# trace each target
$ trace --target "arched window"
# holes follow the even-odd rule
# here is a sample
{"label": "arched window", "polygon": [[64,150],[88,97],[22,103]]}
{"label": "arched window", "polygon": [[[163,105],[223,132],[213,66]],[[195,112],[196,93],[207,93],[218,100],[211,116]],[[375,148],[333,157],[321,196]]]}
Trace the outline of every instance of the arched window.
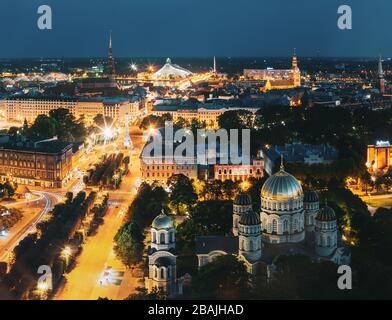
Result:
{"label": "arched window", "polygon": [[162,233],[160,235],[160,244],[165,244],[165,235],[166,234]]}
{"label": "arched window", "polygon": [[253,241],[251,240],[250,239],[249,246],[249,251],[253,251],[254,249]]}
{"label": "arched window", "polygon": [[158,275],[157,270],[155,267],[154,277],[157,279]]}
{"label": "arched window", "polygon": [[272,223],[272,228],[273,230],[271,231],[276,232],[277,232],[277,222],[275,218]]}
{"label": "arched window", "polygon": [[294,231],[297,231],[298,229],[298,220],[296,219],[294,219]]}
{"label": "arched window", "polygon": [[172,232],[174,231],[170,232],[170,242],[173,243],[174,241],[174,232]]}
{"label": "arched window", "polygon": [[284,232],[288,232],[288,221],[286,220],[284,220],[283,225],[283,230]]}
{"label": "arched window", "polygon": [[161,279],[165,279],[164,268],[161,268]]}
{"label": "arched window", "polygon": [[155,243],[156,241],[156,233],[154,230],[152,233],[152,242]]}

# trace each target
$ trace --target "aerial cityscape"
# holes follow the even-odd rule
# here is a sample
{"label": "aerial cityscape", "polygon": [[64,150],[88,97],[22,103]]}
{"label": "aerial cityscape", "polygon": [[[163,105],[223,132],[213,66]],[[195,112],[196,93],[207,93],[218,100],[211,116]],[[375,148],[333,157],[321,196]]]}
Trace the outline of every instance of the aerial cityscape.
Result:
{"label": "aerial cityscape", "polygon": [[[276,44],[276,53],[265,54],[252,45],[240,53],[185,54],[180,47],[167,46],[160,51],[137,55],[127,51],[126,39],[118,21],[109,20],[95,36],[93,41],[100,50],[85,54],[61,43],[56,57],[51,46],[41,46],[39,53],[14,51],[0,47],[0,300],[249,300],[392,299],[392,49],[330,54],[299,36],[291,47]],[[36,32],[54,32],[64,21],[56,23],[56,11],[47,6],[37,13],[38,2],[32,14],[38,23],[50,29]],[[337,2],[333,14],[334,28],[339,29],[339,14]],[[263,25],[254,35],[261,42]],[[1,5],[12,10],[13,3],[7,1]],[[134,47],[149,46],[135,40]],[[157,45],[164,46],[165,40],[155,39]]]}

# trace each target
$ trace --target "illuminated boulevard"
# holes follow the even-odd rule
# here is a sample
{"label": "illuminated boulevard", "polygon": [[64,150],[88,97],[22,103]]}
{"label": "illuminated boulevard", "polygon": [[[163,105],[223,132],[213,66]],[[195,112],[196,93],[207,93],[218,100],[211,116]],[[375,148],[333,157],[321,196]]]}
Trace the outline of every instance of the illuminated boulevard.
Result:
{"label": "illuminated boulevard", "polygon": [[[131,269],[126,269],[124,265],[116,258],[113,252],[114,238],[123,221],[127,209],[136,193],[135,184],[140,175],[139,162],[139,153],[143,143],[141,135],[132,135],[131,137],[134,147],[130,157],[130,170],[127,176],[123,180],[120,189],[109,192],[109,205],[104,219],[104,223],[99,228],[96,235],[88,238],[84,244],[82,254],[77,258],[75,268],[69,273],[65,275],[66,281],[53,299],[60,300],[89,299],[95,299],[102,297],[113,299],[124,299],[137,287],[139,278],[134,277]],[[111,271],[108,277],[104,277],[105,270],[111,267]],[[118,140],[120,145],[121,138],[119,136]],[[110,278],[108,282],[106,278]]]}

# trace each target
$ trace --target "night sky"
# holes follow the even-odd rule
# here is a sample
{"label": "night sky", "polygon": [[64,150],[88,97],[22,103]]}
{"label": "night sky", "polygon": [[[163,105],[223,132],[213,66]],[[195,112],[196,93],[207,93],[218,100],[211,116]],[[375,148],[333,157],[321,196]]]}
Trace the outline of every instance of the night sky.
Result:
{"label": "night sky", "polygon": [[[392,56],[392,20],[390,16],[392,9],[392,0],[209,0],[0,0],[0,58],[40,57],[101,57],[106,55],[109,30],[113,30],[114,57],[207,57],[215,55],[220,57],[237,56],[289,56],[295,46],[299,56],[353,56],[373,57],[381,53],[385,56]],[[343,4],[352,5],[353,15],[353,30],[340,31],[337,26],[337,7]],[[37,7],[44,4],[51,5],[53,12],[53,30],[39,30],[37,26]]]}

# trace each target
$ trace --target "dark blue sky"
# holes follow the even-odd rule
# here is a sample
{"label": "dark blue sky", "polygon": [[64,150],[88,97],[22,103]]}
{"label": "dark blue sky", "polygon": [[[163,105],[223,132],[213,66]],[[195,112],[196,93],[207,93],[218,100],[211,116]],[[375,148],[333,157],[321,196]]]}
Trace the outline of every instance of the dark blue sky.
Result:
{"label": "dark blue sky", "polygon": [[[231,56],[289,56],[295,46],[299,56],[315,56],[318,49],[321,56],[377,56],[380,52],[385,56],[392,56],[392,20],[390,16],[392,9],[392,0],[213,0],[0,0],[0,58],[39,57],[89,57],[106,55],[109,30],[113,30],[114,55],[118,57],[141,57],[180,56],[184,57]],[[342,31],[337,28],[337,7],[343,4],[351,4],[353,11],[353,29],[349,31]],[[44,4],[51,5],[53,12],[53,31],[40,31],[37,27],[37,7]]]}

